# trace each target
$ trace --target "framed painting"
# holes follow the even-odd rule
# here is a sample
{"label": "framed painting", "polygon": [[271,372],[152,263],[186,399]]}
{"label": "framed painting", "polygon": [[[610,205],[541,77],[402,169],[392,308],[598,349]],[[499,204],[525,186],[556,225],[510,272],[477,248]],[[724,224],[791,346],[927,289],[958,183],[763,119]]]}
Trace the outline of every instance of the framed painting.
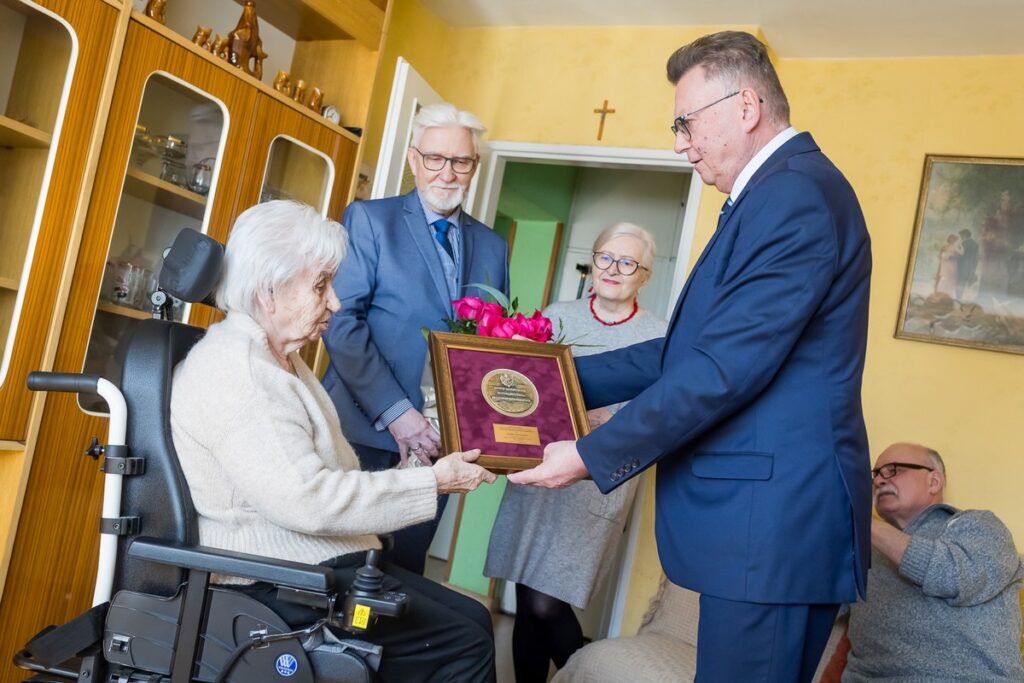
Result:
{"label": "framed painting", "polygon": [[532,468],[542,462],[544,446],[553,441],[577,439],[589,433],[588,421],[570,349],[566,345],[438,332],[431,332],[429,346],[434,379],[443,452],[461,451],[479,448],[482,454],[477,462],[483,467],[501,473]]}
{"label": "framed painting", "polygon": [[895,337],[1013,353],[1024,354],[1024,159],[934,156],[928,155],[926,159]]}

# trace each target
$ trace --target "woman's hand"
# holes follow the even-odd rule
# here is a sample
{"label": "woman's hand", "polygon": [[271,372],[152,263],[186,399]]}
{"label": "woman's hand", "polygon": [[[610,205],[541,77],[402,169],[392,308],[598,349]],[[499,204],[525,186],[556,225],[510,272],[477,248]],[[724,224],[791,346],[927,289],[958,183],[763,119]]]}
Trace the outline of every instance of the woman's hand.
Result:
{"label": "woman's hand", "polygon": [[496,475],[473,463],[480,455],[479,448],[465,452],[454,452],[441,458],[432,466],[437,482],[438,493],[442,494],[451,493],[463,493],[475,490],[482,482],[493,483],[496,479]]}

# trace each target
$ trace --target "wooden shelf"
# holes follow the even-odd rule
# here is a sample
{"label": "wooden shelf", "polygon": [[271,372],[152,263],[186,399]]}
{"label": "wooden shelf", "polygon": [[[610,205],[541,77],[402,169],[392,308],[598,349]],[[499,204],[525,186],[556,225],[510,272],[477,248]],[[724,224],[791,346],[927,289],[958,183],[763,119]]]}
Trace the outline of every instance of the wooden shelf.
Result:
{"label": "wooden shelf", "polygon": [[142,320],[147,319],[152,317],[151,313],[144,311],[120,305],[104,300],[100,300],[96,309],[106,313]]}
{"label": "wooden shelf", "polygon": [[136,168],[129,168],[125,178],[124,192],[130,195],[202,221],[206,206],[206,197],[158,178]]}
{"label": "wooden shelf", "polygon": [[[385,12],[377,3],[366,0],[343,2],[336,0],[260,0],[257,4],[257,16],[297,41],[356,39],[372,50],[378,49],[383,29]],[[245,0],[234,0],[240,5],[244,5]]]}
{"label": "wooden shelf", "polygon": [[19,288],[19,283],[17,279],[0,276],[0,290],[7,290],[16,292]]}
{"label": "wooden shelf", "polygon": [[296,111],[350,140],[358,144],[361,141],[359,137],[339,125],[332,123],[316,112],[303,105],[299,104],[267,84],[259,80],[224,60],[216,57],[206,50],[196,45],[189,39],[148,17],[142,12],[132,11],[131,19],[178,45],[188,50],[257,88],[262,92],[285,104]]}
{"label": "wooden shelf", "polygon": [[52,135],[0,114],[0,146],[5,147],[31,148],[46,149],[51,144]]}

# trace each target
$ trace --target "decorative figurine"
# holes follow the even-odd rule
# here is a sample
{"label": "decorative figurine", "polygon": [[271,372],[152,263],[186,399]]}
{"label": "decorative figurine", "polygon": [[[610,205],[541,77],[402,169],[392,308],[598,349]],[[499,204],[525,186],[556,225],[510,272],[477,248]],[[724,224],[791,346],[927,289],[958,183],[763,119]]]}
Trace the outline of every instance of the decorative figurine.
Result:
{"label": "decorative figurine", "polygon": [[[262,79],[262,62],[268,55],[262,51],[262,41],[259,35],[258,21],[253,0],[246,0],[242,14],[236,27],[228,36],[228,61],[258,79]],[[254,63],[250,68],[250,61]]]}
{"label": "decorative figurine", "polygon": [[165,24],[165,12],[166,0],[149,0],[144,11],[147,16],[162,24]]}
{"label": "decorative figurine", "polygon": [[323,98],[323,92],[317,87],[313,87],[310,93],[309,101],[307,106],[315,112],[320,112]]}
{"label": "decorative figurine", "polygon": [[279,70],[274,80],[273,85],[274,89],[289,97],[291,96],[292,86],[288,72],[283,70]]}
{"label": "decorative figurine", "polygon": [[212,43],[210,50],[217,57],[227,60],[228,56],[228,39],[216,33],[216,36]]}
{"label": "decorative figurine", "polygon": [[305,81],[300,78],[294,85],[294,89],[291,96],[294,101],[300,104],[304,103],[306,89],[307,85]]}
{"label": "decorative figurine", "polygon": [[202,48],[209,51],[211,48],[211,44],[210,39],[212,31],[210,27],[197,26],[196,30],[192,38],[193,43]]}

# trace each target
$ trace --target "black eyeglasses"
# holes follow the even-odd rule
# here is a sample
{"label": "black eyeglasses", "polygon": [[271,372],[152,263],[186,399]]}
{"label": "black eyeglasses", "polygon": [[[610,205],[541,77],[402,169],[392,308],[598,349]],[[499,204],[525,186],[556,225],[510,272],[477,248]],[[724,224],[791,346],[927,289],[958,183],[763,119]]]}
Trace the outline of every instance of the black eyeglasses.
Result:
{"label": "black eyeglasses", "polygon": [[934,468],[929,467],[917,464],[894,462],[877,467],[871,470],[872,480],[880,475],[887,480],[892,478],[902,470],[906,469],[934,471]]}
{"label": "black eyeglasses", "polygon": [[633,259],[628,257],[616,258],[615,256],[606,252],[594,252],[592,258],[594,266],[602,271],[607,270],[614,264],[616,265],[619,273],[624,276],[629,276],[635,273],[639,269],[650,270]]}
{"label": "black eyeglasses", "polygon": [[691,140],[691,134],[687,124],[690,118],[696,114],[707,109],[740,93],[740,91],[735,91],[718,99],[711,103],[676,118],[670,128],[671,132],[675,135],[682,134],[686,140]]}
{"label": "black eyeglasses", "polygon": [[446,163],[450,163],[453,171],[458,174],[466,174],[471,172],[475,167],[478,159],[471,157],[447,157],[437,154],[424,153],[414,146],[410,148],[414,150],[421,156],[423,165],[427,170],[434,171],[441,171],[444,167]]}

